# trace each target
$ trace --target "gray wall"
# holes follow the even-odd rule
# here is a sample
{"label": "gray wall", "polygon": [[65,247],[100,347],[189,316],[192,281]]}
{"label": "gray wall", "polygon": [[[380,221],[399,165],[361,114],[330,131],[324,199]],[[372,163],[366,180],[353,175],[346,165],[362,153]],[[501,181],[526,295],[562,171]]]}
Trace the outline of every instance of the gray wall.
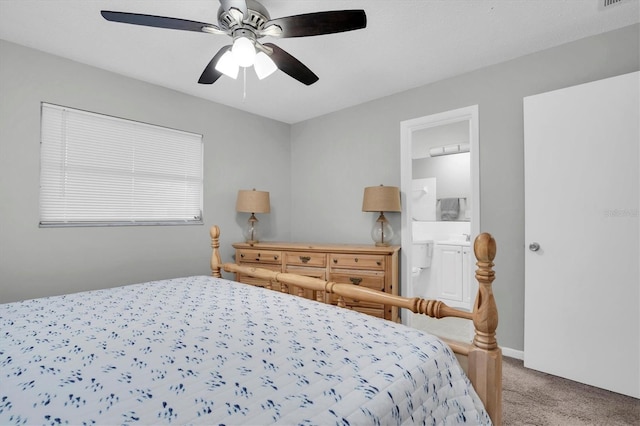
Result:
{"label": "gray wall", "polygon": [[[223,260],[231,260],[231,242],[241,239],[241,224],[247,219],[234,213],[235,191],[256,186],[272,193],[272,213],[260,218],[270,228],[266,239],[370,244],[369,234],[376,215],[361,211],[363,187],[380,184],[400,186],[400,121],[477,104],[480,117],[481,230],[490,232],[498,239],[497,276],[494,289],[500,312],[499,340],[502,346],[523,350],[524,270],[524,198],[522,97],[639,70],[639,25],[634,25],[428,85],[290,126],[0,41],[0,302],[196,273],[208,273],[208,225],[221,224]],[[205,146],[205,227],[167,227],[38,229],[39,102],[50,102],[204,134]],[[245,136],[235,135],[229,123],[241,123]],[[400,229],[400,214],[387,214],[395,229]],[[247,155],[251,146],[254,156]]]}
{"label": "gray wall", "polygon": [[[481,231],[493,233],[498,245],[494,291],[499,309],[500,321],[498,336],[501,346],[522,351],[524,344],[524,220],[523,119],[522,97],[639,70],[639,24],[619,30],[588,38],[455,77],[294,125],[292,129],[292,235],[299,240],[326,241],[334,240],[369,243],[369,230],[376,215],[361,212],[363,187],[380,184],[400,186],[400,121],[477,104],[479,104]],[[399,214],[387,214],[395,229],[400,229]]]}
{"label": "gray wall", "polygon": [[[231,261],[231,243],[242,239],[241,227],[248,218],[246,214],[235,214],[236,190],[255,188],[271,192],[272,214],[260,216],[261,222],[268,229],[267,238],[289,239],[290,203],[290,125],[246,113],[13,44],[0,40],[0,301],[4,302],[171,277],[209,273],[210,246],[208,229],[211,224],[221,225],[223,260]],[[102,113],[202,134],[205,146],[204,193],[204,226],[153,226],[135,227],[42,229],[38,228],[40,108],[41,101]],[[238,132],[233,123],[241,123],[242,133]]]}

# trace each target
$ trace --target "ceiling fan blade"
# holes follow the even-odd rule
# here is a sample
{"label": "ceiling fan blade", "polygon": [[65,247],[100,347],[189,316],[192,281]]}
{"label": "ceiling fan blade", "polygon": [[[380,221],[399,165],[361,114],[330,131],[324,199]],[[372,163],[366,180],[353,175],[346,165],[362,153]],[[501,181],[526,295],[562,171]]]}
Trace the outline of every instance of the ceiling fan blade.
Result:
{"label": "ceiling fan blade", "polygon": [[218,27],[212,24],[175,18],[124,12],[107,11],[102,10],[101,13],[104,18],[109,21],[145,26],[161,28],[201,32],[214,32],[219,31],[223,33]]}
{"label": "ceiling fan blade", "polygon": [[311,36],[343,32],[365,28],[367,19],[364,10],[343,10],[341,11],[329,11],[305,14],[279,18],[268,21],[265,25],[265,29],[272,25],[276,25],[282,29],[281,37],[286,38]]}
{"label": "ceiling fan blade", "polygon": [[228,45],[221,48],[212,59],[205,68],[198,81],[199,84],[212,84],[216,81],[221,77],[222,73],[215,69],[215,67],[219,60],[225,52],[231,49],[232,45]]}
{"label": "ceiling fan blade", "polygon": [[320,79],[308,68],[293,56],[272,43],[264,43],[264,46],[272,49],[272,53],[269,55],[280,70],[297,80],[306,85],[311,85]]}
{"label": "ceiling fan blade", "polygon": [[224,11],[229,12],[232,8],[236,9],[242,13],[243,17],[247,17],[247,5],[245,0],[220,0],[221,5]]}

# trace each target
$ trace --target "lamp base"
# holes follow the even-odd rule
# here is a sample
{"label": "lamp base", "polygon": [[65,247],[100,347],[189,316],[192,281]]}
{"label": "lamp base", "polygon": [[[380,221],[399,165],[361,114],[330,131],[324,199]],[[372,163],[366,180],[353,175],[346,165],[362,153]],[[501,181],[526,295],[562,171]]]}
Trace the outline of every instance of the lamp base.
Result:
{"label": "lamp base", "polygon": [[258,231],[258,219],[256,218],[254,213],[252,213],[246,225],[244,232],[245,242],[251,245],[253,245],[259,242]]}
{"label": "lamp base", "polygon": [[390,242],[394,235],[393,230],[391,226],[385,217],[383,212],[380,212],[380,215],[374,224],[371,232],[371,236],[377,247],[386,247],[390,246]]}

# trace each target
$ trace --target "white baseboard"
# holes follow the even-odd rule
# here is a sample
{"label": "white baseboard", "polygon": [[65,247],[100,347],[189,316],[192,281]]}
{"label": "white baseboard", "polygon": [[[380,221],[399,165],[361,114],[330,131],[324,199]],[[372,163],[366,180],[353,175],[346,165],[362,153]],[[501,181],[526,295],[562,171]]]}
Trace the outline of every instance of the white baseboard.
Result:
{"label": "white baseboard", "polygon": [[524,360],[524,352],[522,351],[503,347],[501,347],[503,356],[505,356],[521,360]]}

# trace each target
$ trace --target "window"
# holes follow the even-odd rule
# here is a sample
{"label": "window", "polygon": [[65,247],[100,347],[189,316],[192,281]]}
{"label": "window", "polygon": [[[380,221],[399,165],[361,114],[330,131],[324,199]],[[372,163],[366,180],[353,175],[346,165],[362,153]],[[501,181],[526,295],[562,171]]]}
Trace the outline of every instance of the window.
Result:
{"label": "window", "polygon": [[203,149],[202,136],[181,131],[59,106],[42,103],[41,135],[40,218],[40,226],[78,226],[174,224],[202,224],[203,170]]}

